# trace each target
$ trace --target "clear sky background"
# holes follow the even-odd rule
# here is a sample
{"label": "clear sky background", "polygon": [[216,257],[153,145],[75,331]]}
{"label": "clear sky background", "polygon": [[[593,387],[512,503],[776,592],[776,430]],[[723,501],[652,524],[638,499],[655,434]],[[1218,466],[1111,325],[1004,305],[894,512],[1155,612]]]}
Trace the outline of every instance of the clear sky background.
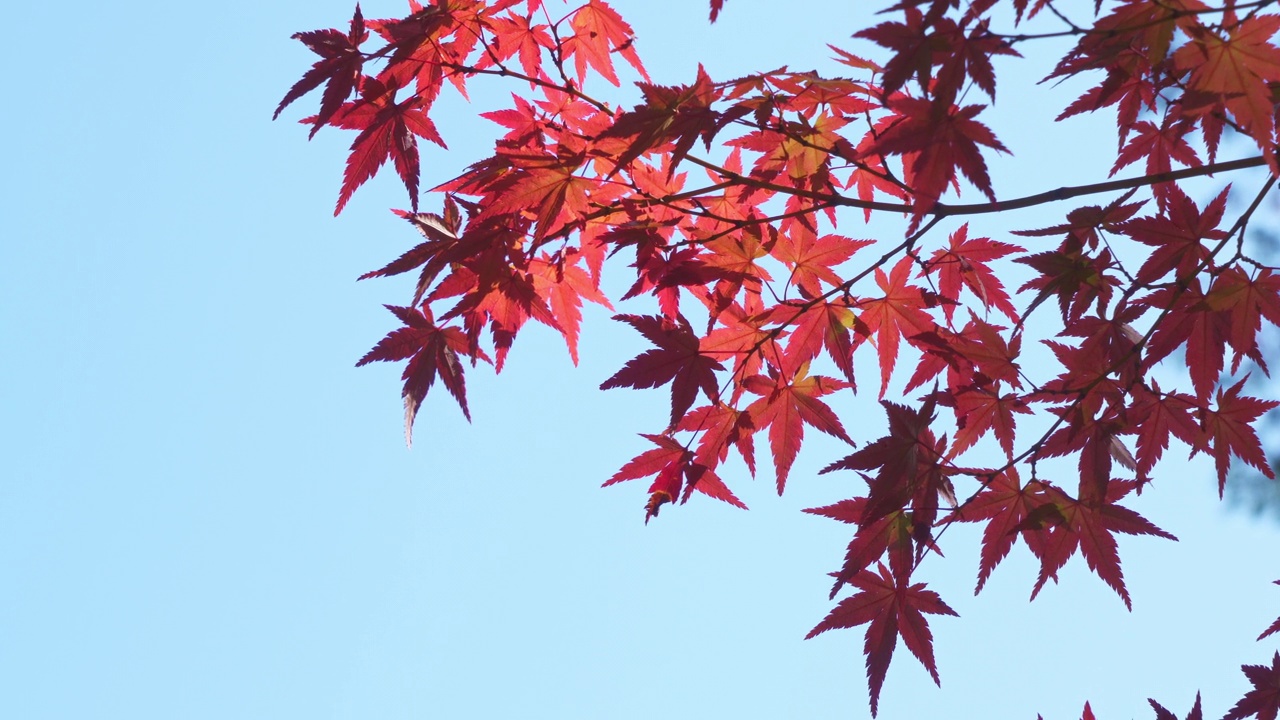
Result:
{"label": "clear sky background", "polygon": [[[852,474],[815,475],[841,448],[813,439],[795,467],[787,496],[776,498],[770,477],[730,479],[750,513],[702,498],[643,525],[644,484],[598,487],[664,422],[664,394],[595,389],[645,343],[602,311],[589,311],[576,370],[557,335],[536,326],[521,336],[502,375],[470,374],[471,426],[441,391],[427,399],[412,451],[403,447],[397,366],[355,370],[352,364],[396,322],[379,304],[406,302],[406,283],[353,281],[415,243],[416,234],[385,209],[408,204],[390,173],[363,188],[340,218],[330,217],[350,134],[325,131],[308,144],[299,109],[271,124],[274,105],[313,60],[292,32],[344,25],[352,5],[331,0],[258,3],[19,4],[9,10],[11,38],[0,50],[10,77],[0,154],[0,718],[863,718],[868,715],[861,629],[801,640],[829,609],[827,572],[839,566],[849,529],[798,511],[856,493]],[[1252,641],[1280,612],[1278,525],[1218,503],[1209,466],[1176,444],[1153,489],[1132,505],[1183,542],[1123,537],[1121,547],[1134,613],[1076,558],[1033,604],[1026,601],[1037,569],[1020,546],[976,599],[977,532],[957,527],[921,572],[962,617],[932,619],[942,689],[900,646],[883,689],[881,717],[972,716],[1074,720],[1088,698],[1100,718],[1150,717],[1149,695],[1184,715],[1199,688],[1209,717],[1221,716],[1248,687],[1238,665],[1268,661],[1278,640]],[[844,43],[859,24],[847,0],[784,3],[730,0],[720,25],[707,26],[705,3],[618,1],[656,82],[689,82],[700,59],[717,80],[781,65],[832,70],[825,43]],[[1114,138],[1110,116],[1051,128],[1044,122],[1076,94],[1018,89],[1003,75],[995,131],[1016,155],[992,163],[997,193],[1007,196],[1093,180],[1106,172]],[[476,85],[476,108],[451,101],[436,118],[454,153],[425,150],[425,185],[450,177],[478,157],[497,130],[473,114],[503,104],[507,88]],[[838,407],[859,442],[881,435],[882,414],[868,397],[845,395]],[[1004,228],[1054,225],[1071,206],[1057,205],[973,228],[1001,240]],[[369,0],[366,17],[401,15],[401,2]],[[850,215],[841,229],[854,236],[876,236]],[[1041,77],[1049,60],[1038,58],[1023,77]]]}

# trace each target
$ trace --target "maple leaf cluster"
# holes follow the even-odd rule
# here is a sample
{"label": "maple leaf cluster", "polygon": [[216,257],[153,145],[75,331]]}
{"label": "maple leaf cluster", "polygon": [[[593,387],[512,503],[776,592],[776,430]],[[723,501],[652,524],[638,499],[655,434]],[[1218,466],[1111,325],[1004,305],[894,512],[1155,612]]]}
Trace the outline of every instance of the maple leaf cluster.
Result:
{"label": "maple leaf cluster", "polygon": [[[849,524],[852,535],[830,594],[852,589],[810,633],[864,626],[872,714],[898,638],[937,681],[929,616],[956,614],[917,574],[925,557],[939,554],[940,530],[956,522],[982,525],[976,592],[1020,539],[1040,564],[1032,598],[1076,555],[1130,606],[1115,535],[1174,537],[1122,503],[1159,478],[1159,463],[1176,438],[1190,455],[1212,456],[1220,494],[1235,459],[1274,479],[1255,427],[1277,402],[1246,396],[1246,369],[1269,371],[1258,340],[1266,325],[1280,325],[1280,272],[1247,253],[1248,222],[1275,184],[1280,17],[1267,1],[1209,6],[1197,0],[1125,0],[1073,21],[1049,0],[902,0],[889,8],[892,19],[853,32],[850,47],[831,47],[843,75],[777,70],[717,81],[701,67],[685,85],[659,85],[647,76],[632,27],[604,0],[566,6],[541,0],[413,0],[401,19],[366,20],[358,5],[348,27],[296,34],[320,58],[287,93],[275,112],[320,89],[319,109],[303,123],[355,131],[334,214],[389,160],[409,193],[411,210],[397,212],[421,234],[421,242],[366,278],[417,274],[409,304],[388,307],[401,323],[358,362],[402,361],[406,433],[437,379],[468,416],[464,370],[483,361],[499,371],[521,330],[532,320],[560,332],[576,364],[583,304],[648,303],[647,310],[616,315],[645,345],[600,388],[658,389],[670,395],[670,414],[643,436],[648,445],[604,484],[646,481],[645,521],[700,494],[740,507],[730,458],[755,475],[758,445],[767,447],[777,491],[784,492],[808,428],[850,447],[823,471],[856,474],[864,491],[811,512]],[[1118,131],[1113,174],[1140,169],[1139,175],[999,200],[987,160],[1010,151],[987,124],[996,102],[997,64],[1021,61],[1019,49],[1051,36],[1075,41],[1045,79],[1088,77],[1097,84],[1063,104],[1059,122],[1082,114],[1113,113]],[[482,78],[508,81],[516,90],[511,107],[482,115],[501,129],[492,154],[431,188],[439,212],[420,210],[420,139],[446,146],[431,118],[438,97]],[[965,219],[1085,196],[1099,200],[1067,210],[1058,224],[987,238]],[[875,389],[887,418],[879,437],[848,430],[832,398]],[[1244,668],[1257,687],[1227,717],[1277,717],[1276,664]],[[1182,184],[1187,179],[1238,172],[1245,182],[1198,202]],[[642,101],[624,110],[599,98],[630,73]],[[611,299],[601,279],[627,259],[629,290]],[[895,237],[860,237],[873,214],[902,223]],[[1156,381],[1157,364],[1184,359],[1186,381]],[[985,199],[974,205],[951,200],[969,187]],[[733,9],[711,0],[711,20]],[[1048,430],[1019,433],[1019,418]]]}

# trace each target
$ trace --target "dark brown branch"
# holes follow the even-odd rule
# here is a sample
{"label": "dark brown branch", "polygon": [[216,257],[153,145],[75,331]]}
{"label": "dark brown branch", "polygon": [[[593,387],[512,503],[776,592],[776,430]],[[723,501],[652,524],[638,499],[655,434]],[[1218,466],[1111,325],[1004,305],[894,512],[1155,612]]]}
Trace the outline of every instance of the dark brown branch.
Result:
{"label": "dark brown branch", "polygon": [[1001,212],[1069,199],[1074,197],[1123,190],[1225,172],[1267,165],[1264,156],[1253,157],[1137,177],[1079,186],[1069,186],[1011,200],[988,203],[957,205],[939,204],[931,214],[944,216],[982,214]]}
{"label": "dark brown branch", "polygon": [[[1266,165],[1266,157],[1258,156],[1161,173],[1078,186],[1067,186],[1015,199],[973,204],[938,204],[926,214],[936,218],[1004,212],[1089,195],[1129,189]],[[720,174],[732,181],[754,187],[840,206],[899,213],[912,213],[912,205],[854,199],[833,193],[822,193],[781,185],[736,173],[694,156],[687,156],[689,161]]]}

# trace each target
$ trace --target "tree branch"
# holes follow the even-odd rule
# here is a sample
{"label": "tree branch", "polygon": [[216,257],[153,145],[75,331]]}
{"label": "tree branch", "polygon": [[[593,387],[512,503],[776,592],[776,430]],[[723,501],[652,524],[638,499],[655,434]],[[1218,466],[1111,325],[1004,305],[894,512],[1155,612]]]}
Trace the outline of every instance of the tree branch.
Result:
{"label": "tree branch", "polygon": [[[1258,156],[1160,173],[1079,186],[1068,186],[1014,199],[972,204],[953,204],[938,203],[927,215],[939,218],[1004,212],[1083,196],[1133,188],[1267,165],[1266,157]],[[887,212],[908,213],[913,212],[913,205],[860,200],[833,193],[822,193],[781,185],[736,173],[694,156],[687,156],[688,160],[723,176],[732,181],[761,189],[802,197],[834,205]]]}

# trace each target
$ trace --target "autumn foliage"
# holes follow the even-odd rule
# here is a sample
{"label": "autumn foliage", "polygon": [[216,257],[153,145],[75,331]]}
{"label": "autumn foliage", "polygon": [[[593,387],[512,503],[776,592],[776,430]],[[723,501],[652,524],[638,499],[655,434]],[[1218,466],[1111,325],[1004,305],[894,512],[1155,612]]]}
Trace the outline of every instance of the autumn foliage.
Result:
{"label": "autumn foliage", "polygon": [[[416,288],[404,306],[388,306],[400,324],[358,362],[402,361],[406,434],[424,398],[439,383],[469,418],[464,373],[482,363],[499,371],[521,330],[532,320],[559,331],[576,363],[584,302],[641,308],[614,316],[636,338],[637,354],[600,386],[667,392],[671,411],[643,433],[647,447],[604,482],[645,484],[645,521],[700,494],[741,507],[727,463],[733,457],[769,476],[782,494],[808,432],[822,432],[849,446],[822,471],[857,474],[866,490],[811,512],[848,524],[850,539],[830,594],[846,594],[809,634],[863,626],[872,714],[898,640],[937,679],[928,615],[956,615],[916,572],[952,522],[981,524],[977,591],[1020,540],[1040,563],[1032,598],[1077,554],[1129,606],[1116,535],[1173,537],[1125,503],[1160,476],[1169,454],[1212,456],[1220,493],[1235,461],[1275,478],[1255,428],[1276,402],[1249,396],[1245,379],[1269,371],[1259,338],[1266,325],[1280,325],[1280,271],[1249,254],[1248,222],[1275,185],[1280,15],[1269,1],[1130,0],[1056,5],[1049,0],[902,0],[832,53],[844,75],[779,70],[735,78],[712,78],[701,68],[680,86],[651,82],[629,23],[604,0],[567,5],[549,0],[411,0],[408,16],[367,20],[358,5],[347,27],[294,35],[319,57],[275,111],[319,90],[319,106],[303,124],[353,131],[334,214],[389,161],[408,191],[410,211],[396,211],[420,234],[419,243],[366,278],[415,273]],[[1063,99],[1059,121],[1101,112],[1118,127],[1112,178],[1020,196],[998,186],[987,160],[1012,151],[991,130],[999,70],[1050,37],[1069,37],[1075,45],[1049,68],[1047,81],[1087,76],[1090,90]],[[429,200],[420,200],[420,140],[446,146],[432,119],[436,100],[489,75],[514,91],[510,107],[483,115],[500,133],[492,152],[455,178],[432,177]],[[1243,666],[1254,687],[1225,717],[1274,719],[1280,709],[1279,655],[1268,664]],[[1039,205],[1060,207],[1057,224],[988,237],[978,224],[982,216]],[[851,431],[832,400],[853,392],[876,393],[885,414],[877,435]],[[625,77],[637,79],[639,103],[621,108],[608,102]],[[875,214],[899,225],[897,235],[866,238],[860,228]],[[1187,181],[1210,175],[1236,182],[1200,198]],[[601,288],[605,273],[626,273],[630,289],[612,298]],[[1153,368],[1185,362],[1185,381],[1158,383]],[[711,21],[734,4],[710,0]],[[1152,700],[1158,719],[1176,716]]]}

